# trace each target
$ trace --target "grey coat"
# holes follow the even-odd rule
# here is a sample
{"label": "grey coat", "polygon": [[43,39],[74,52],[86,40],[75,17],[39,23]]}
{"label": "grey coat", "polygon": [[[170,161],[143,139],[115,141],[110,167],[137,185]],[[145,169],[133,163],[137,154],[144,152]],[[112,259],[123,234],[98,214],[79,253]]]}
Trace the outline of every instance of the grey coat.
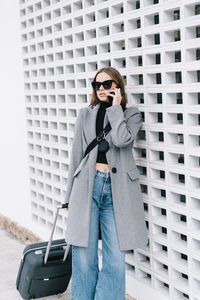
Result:
{"label": "grey coat", "polygon": [[[107,108],[104,120],[104,128],[109,121],[112,128],[105,137],[110,146],[106,154],[109,168],[111,175],[111,184],[113,203],[119,243],[121,252],[137,248],[141,248],[147,245],[148,239],[144,213],[142,195],[139,180],[139,172],[136,166],[132,150],[134,141],[139,129],[142,124],[142,119],[140,111],[135,107],[129,107],[123,112],[121,105],[114,105]],[[88,245],[92,196],[93,187],[98,146],[97,146],[82,159],[87,146],[96,136],[96,126],[95,128],[97,114],[100,104],[93,107],[90,106],[80,109],[75,126],[75,132],[70,159],[67,189],[64,203],[69,203],[66,234],[66,241],[70,244],[77,246],[87,247]]]}

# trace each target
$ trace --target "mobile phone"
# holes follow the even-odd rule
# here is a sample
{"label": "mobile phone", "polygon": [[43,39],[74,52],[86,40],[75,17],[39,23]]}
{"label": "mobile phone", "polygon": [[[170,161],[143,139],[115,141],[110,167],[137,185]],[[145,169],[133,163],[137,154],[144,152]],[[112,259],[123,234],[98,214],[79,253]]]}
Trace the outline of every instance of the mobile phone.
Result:
{"label": "mobile phone", "polygon": [[[120,88],[120,91],[122,97],[124,94],[123,90],[121,89],[119,83],[116,87],[116,88]],[[108,99],[111,104],[113,101],[113,97],[111,96],[107,96]],[[112,91],[109,93],[114,95],[115,93]]]}

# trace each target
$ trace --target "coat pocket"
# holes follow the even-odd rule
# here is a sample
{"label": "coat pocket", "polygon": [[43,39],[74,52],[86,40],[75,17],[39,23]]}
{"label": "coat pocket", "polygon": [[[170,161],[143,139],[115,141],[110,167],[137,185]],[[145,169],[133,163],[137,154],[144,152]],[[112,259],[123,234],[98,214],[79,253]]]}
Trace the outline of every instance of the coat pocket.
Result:
{"label": "coat pocket", "polygon": [[140,177],[138,176],[140,175],[138,170],[137,167],[135,167],[133,168],[128,171],[127,172],[128,175],[131,180],[134,180]]}

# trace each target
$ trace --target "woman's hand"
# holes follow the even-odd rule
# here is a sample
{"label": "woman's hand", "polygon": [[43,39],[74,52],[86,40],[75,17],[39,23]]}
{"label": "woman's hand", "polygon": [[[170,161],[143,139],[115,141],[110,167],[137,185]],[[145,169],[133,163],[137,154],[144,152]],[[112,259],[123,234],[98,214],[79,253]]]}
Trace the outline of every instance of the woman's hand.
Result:
{"label": "woman's hand", "polygon": [[115,93],[115,95],[111,94],[110,93],[105,96],[112,96],[113,98],[112,106],[113,105],[119,105],[121,103],[122,97],[120,92],[120,88],[115,88],[113,89],[115,90],[111,91]]}

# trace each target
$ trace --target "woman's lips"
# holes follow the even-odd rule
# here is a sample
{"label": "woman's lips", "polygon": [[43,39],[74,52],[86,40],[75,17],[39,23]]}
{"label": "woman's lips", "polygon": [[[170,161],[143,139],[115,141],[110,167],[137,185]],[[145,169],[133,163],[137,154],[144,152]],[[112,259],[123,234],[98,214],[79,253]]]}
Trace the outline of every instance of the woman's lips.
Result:
{"label": "woman's lips", "polygon": [[101,96],[106,96],[106,94],[102,93],[98,94]]}

